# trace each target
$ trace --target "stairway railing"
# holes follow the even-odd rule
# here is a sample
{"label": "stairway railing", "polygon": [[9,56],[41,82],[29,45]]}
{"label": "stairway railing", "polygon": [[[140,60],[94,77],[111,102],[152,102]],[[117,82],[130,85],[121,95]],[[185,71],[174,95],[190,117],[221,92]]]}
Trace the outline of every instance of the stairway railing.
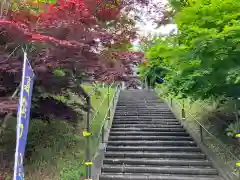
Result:
{"label": "stairway railing", "polygon": [[[240,169],[239,165],[240,159],[230,151],[229,150],[227,146],[207,129],[189,110],[190,109],[186,109],[184,102],[183,100],[181,104],[178,100],[173,98],[174,97],[169,97],[165,95],[161,95],[161,96],[169,106],[172,110],[176,117],[180,120],[182,124],[199,144],[201,144],[201,145],[204,150],[204,151],[208,151],[207,153],[210,157],[213,162],[214,162],[214,166],[219,170],[221,175],[226,179],[235,180],[239,180],[240,178]],[[213,146],[217,146],[217,148],[213,148]],[[162,92],[157,92],[160,93]]]}
{"label": "stairway railing", "polygon": [[[117,100],[120,90],[121,85],[119,84],[112,83],[111,85],[108,85],[108,91],[104,96],[96,109],[95,109],[93,118],[91,118],[92,113],[91,104],[91,98],[97,89],[98,88],[94,88],[92,92],[88,94],[86,98],[87,106],[88,107],[86,117],[86,127],[84,131],[83,130],[83,135],[86,139],[85,159],[82,165],[86,166],[85,171],[84,180],[92,180],[92,167],[95,156],[97,154],[98,150],[98,146],[101,142],[103,143],[105,139],[104,139],[106,132],[107,129],[109,129],[109,125],[111,125],[111,121],[113,117],[115,111]],[[92,129],[93,127],[96,122],[97,118],[96,118],[100,112],[100,109],[104,103],[106,103],[107,100],[107,106],[108,108],[105,114],[104,118],[101,122],[100,127],[98,123],[99,130],[98,131],[97,129],[95,133]],[[113,88],[115,89],[114,93],[112,97],[110,97],[110,89],[114,89]]]}

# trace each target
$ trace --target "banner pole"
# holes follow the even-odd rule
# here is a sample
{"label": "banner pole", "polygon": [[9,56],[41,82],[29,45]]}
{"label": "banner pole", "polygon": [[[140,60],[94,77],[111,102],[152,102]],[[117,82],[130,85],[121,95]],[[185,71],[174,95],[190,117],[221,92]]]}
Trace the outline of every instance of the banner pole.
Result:
{"label": "banner pole", "polygon": [[26,73],[26,65],[27,61],[26,57],[26,53],[24,51],[24,61],[23,66],[22,79],[21,86],[20,97],[18,111],[17,116],[17,120],[16,133],[17,131],[16,140],[16,149],[15,156],[14,173],[14,180],[17,180],[17,172],[18,160],[19,156],[20,156],[22,155],[18,154],[18,151],[17,151],[19,148],[19,143],[18,139],[20,139],[20,135],[21,121],[21,113],[23,97],[23,91],[22,91],[24,88],[24,80]]}
{"label": "banner pole", "polygon": [[16,135],[16,150],[15,154],[14,171],[13,180],[23,180],[24,178],[24,169],[23,164],[24,154],[26,146],[27,140],[28,129],[30,117],[31,100],[32,94],[34,75],[35,77],[34,72],[27,58],[27,54],[25,51],[24,54],[23,69],[22,76],[20,94],[18,108],[17,116]]}

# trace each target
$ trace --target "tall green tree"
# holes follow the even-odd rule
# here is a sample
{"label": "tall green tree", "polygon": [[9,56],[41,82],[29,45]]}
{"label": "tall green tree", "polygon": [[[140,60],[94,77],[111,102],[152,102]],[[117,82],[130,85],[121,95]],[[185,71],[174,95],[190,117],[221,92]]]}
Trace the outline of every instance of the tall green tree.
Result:
{"label": "tall green tree", "polygon": [[163,67],[169,70],[166,80],[167,80],[166,85],[170,91],[176,95],[186,96],[195,99],[206,99],[212,97],[217,97],[222,96],[235,98],[240,96],[240,75],[240,63],[239,59],[240,51],[240,0],[201,0],[199,1],[191,1],[191,3],[181,5],[181,10],[178,9],[175,15],[174,20],[178,27],[178,34],[176,35],[160,41],[147,52],[147,57],[150,61],[154,61],[158,66]]}

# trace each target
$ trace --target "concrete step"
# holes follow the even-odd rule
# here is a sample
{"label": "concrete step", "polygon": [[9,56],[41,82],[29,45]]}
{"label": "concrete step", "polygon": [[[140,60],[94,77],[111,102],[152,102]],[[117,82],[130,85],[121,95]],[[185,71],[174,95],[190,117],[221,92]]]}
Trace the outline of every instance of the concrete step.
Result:
{"label": "concrete step", "polygon": [[110,136],[109,139],[111,141],[115,140],[115,141],[119,140],[123,141],[121,140],[151,140],[149,141],[154,140],[191,140],[193,139],[189,136],[190,137],[178,136]]}
{"label": "concrete step", "polygon": [[164,111],[168,112],[171,111],[168,106],[164,106],[157,104],[156,104],[152,106],[140,105],[142,106],[129,106],[125,105],[119,106],[116,107],[116,110],[140,110],[147,111],[145,110],[156,111]]}
{"label": "concrete step", "polygon": [[151,127],[152,128],[144,127],[140,128],[134,127],[130,127],[126,128],[111,128],[111,130],[112,132],[117,131],[134,131],[149,132],[184,132],[186,131],[182,128],[167,128]]}
{"label": "concrete step", "polygon": [[124,174],[118,173],[120,174],[108,173],[104,173],[101,175],[99,180],[222,180],[219,176],[199,175],[171,175],[159,174],[155,175],[149,174],[150,175],[144,174],[141,175],[137,174]]}
{"label": "concrete step", "polygon": [[171,119],[175,119],[175,117],[173,116],[171,116],[165,115],[166,116],[162,115],[151,115],[147,116],[147,115],[142,116],[130,115],[115,115],[114,118],[117,119],[121,119],[125,118],[126,119],[162,119],[166,120]]}
{"label": "concrete step", "polygon": [[145,117],[152,116],[154,117],[159,116],[161,117],[166,116],[173,117],[175,118],[174,114],[170,113],[164,113],[152,112],[148,113],[150,112],[146,113],[144,112],[138,113],[133,112],[135,113],[129,113],[123,112],[119,113],[121,112],[117,113],[115,113],[115,116],[134,116],[143,117],[141,116]]}
{"label": "concrete step", "polygon": [[164,107],[166,107],[166,105],[162,103],[158,102],[160,101],[143,100],[139,100],[125,101],[120,101],[122,100],[118,101],[117,105],[119,106],[123,106],[132,105],[139,107],[142,107],[146,105],[156,105]]}
{"label": "concrete step", "polygon": [[172,117],[172,119],[176,119],[175,118],[174,114],[139,114],[141,115],[135,114],[126,114],[122,113],[120,114],[116,114],[113,116],[118,117],[144,117],[157,118],[158,116],[161,117],[166,117],[164,116],[168,117]]}
{"label": "concrete step", "polygon": [[173,159],[136,159],[114,158],[105,158],[103,161],[104,164],[112,165],[110,164],[117,165],[142,165],[149,166],[147,165],[154,166],[159,166],[157,167],[164,166],[184,166],[189,167],[187,166],[202,167],[212,167],[212,163],[207,160],[191,160]]}
{"label": "concrete step", "polygon": [[169,116],[173,117],[175,116],[171,113],[155,112],[139,112],[141,113],[137,112],[127,112],[123,111],[121,112],[117,112],[116,111],[115,116]]}
{"label": "concrete step", "polygon": [[183,127],[180,125],[175,125],[159,124],[153,124],[147,123],[149,124],[114,124],[113,123],[112,128],[168,128],[175,129],[177,128],[178,129]]}
{"label": "concrete step", "polygon": [[189,137],[189,134],[183,130],[182,132],[146,132],[142,131],[144,132],[138,131],[115,131],[111,130],[110,132],[110,136],[182,136]]}
{"label": "concrete step", "polygon": [[165,174],[192,175],[218,175],[217,170],[212,168],[194,167],[190,167],[192,168],[186,167],[170,167],[172,168],[166,167],[161,167],[143,166],[128,166],[122,165],[124,166],[116,165],[104,165],[102,169],[102,172],[111,173],[156,173]]}
{"label": "concrete step", "polygon": [[120,124],[156,124],[171,125],[181,125],[180,122],[176,121],[172,121],[168,122],[169,121],[155,120],[147,120],[143,121],[142,119],[142,121],[136,120],[116,120],[112,123],[115,125]]}
{"label": "concrete step", "polygon": [[199,147],[183,146],[110,146],[110,145],[106,147],[107,151],[115,152],[120,151],[126,151],[132,152],[130,151],[138,152],[136,151],[153,152],[176,152],[180,151],[185,152],[201,152],[200,148]]}
{"label": "concrete step", "polygon": [[164,107],[155,105],[155,106],[140,107],[132,106],[118,106],[116,107],[116,111],[129,111],[127,110],[132,111],[148,111],[148,110],[152,112],[160,111],[163,112],[171,112],[169,108],[168,107]]}
{"label": "concrete step", "polygon": [[174,114],[170,113],[139,113],[141,114],[137,113],[139,114],[135,113],[137,114],[131,113],[126,113],[123,112],[119,113],[115,113],[115,116],[127,116],[129,117],[134,116],[132,117],[137,116],[145,117],[154,116],[152,117],[158,116],[162,117],[166,116],[169,117],[167,116],[172,117],[174,117]]}
{"label": "concrete step", "polygon": [[121,152],[117,152],[107,151],[105,154],[105,158],[156,158],[161,159],[165,158],[174,159],[192,159],[196,160],[197,159],[204,159],[206,158],[204,154],[202,153],[195,153],[177,152],[163,152],[159,153],[149,152],[127,152],[123,151]]}
{"label": "concrete step", "polygon": [[179,122],[179,121],[175,119],[177,118],[168,118],[152,117],[142,117],[138,116],[132,117],[128,118],[130,117],[120,116],[114,116],[114,121],[112,122],[119,121],[117,120],[122,121],[155,121],[170,122]]}
{"label": "concrete step", "polygon": [[139,109],[146,111],[146,110],[157,111],[162,111],[171,112],[171,110],[169,106],[164,104],[154,103],[144,103],[136,102],[134,103],[129,103],[121,104],[117,104],[117,105],[116,109],[119,110],[124,110],[129,109],[130,111],[135,110],[141,110]]}
{"label": "concrete step", "polygon": [[179,147],[184,146],[188,146],[195,147],[196,145],[197,144],[193,141],[145,141],[139,140],[141,141],[108,141],[108,146],[137,146],[135,147],[142,146],[181,146]]}
{"label": "concrete step", "polygon": [[149,109],[148,108],[154,109],[152,108],[159,109],[168,109],[169,111],[169,107],[166,105],[159,105],[159,103],[149,103],[149,102],[147,103],[143,102],[127,103],[119,103],[118,101],[117,107],[120,108],[129,108],[127,107],[132,108],[130,107],[135,108]]}
{"label": "concrete step", "polygon": [[128,108],[124,108],[118,109],[118,108],[114,111],[118,113],[126,112],[130,113],[131,111],[131,113],[138,112],[143,113],[141,112],[146,113],[167,113],[171,114],[173,113],[168,110],[170,109],[164,109],[156,107],[153,108],[155,109],[140,108],[136,108],[132,109]]}

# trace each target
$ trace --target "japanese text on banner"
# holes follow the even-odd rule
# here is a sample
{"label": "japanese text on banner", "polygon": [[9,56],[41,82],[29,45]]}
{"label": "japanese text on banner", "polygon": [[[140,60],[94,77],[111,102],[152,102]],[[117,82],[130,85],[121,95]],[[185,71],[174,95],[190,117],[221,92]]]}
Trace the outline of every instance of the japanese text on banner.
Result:
{"label": "japanese text on banner", "polygon": [[27,140],[28,129],[30,117],[31,100],[33,84],[34,77],[34,73],[28,60],[27,57],[26,52],[24,55],[24,59],[23,72],[21,86],[19,102],[18,107],[17,124],[16,131],[17,129],[16,150],[15,158],[14,171],[14,180],[23,180],[24,178],[24,171],[23,162],[24,156]]}

